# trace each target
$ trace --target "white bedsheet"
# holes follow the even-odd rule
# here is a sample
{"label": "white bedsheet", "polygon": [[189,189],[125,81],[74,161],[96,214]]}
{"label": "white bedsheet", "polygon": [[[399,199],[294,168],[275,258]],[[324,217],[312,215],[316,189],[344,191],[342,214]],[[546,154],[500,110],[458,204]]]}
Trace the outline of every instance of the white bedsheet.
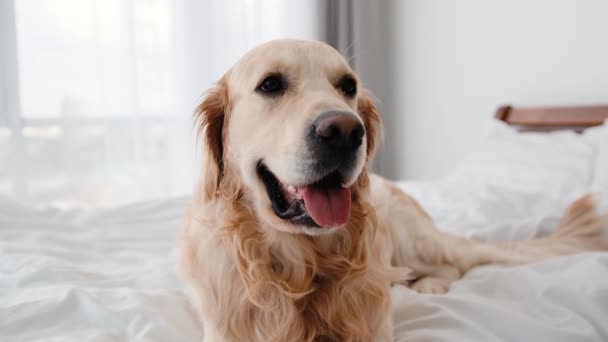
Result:
{"label": "white bedsheet", "polygon": [[182,286],[175,275],[175,242],[186,200],[177,200],[152,202],[108,210],[63,212],[55,211],[34,212],[6,201],[0,201],[0,341],[199,341],[203,331],[182,291]]}
{"label": "white bedsheet", "polygon": [[[186,199],[151,202],[108,210],[63,212],[51,210],[35,211],[0,198],[0,341],[201,341],[203,331],[194,311],[186,299],[174,271],[176,241]],[[476,269],[457,282],[447,295],[419,295],[399,285],[392,290],[396,341],[608,341],[608,254],[595,253],[561,258],[529,266],[515,267],[486,266]],[[502,219],[495,222],[477,214],[480,206],[479,197],[448,208],[444,206],[449,185],[409,183],[404,186],[422,202],[442,228],[490,240],[529,235],[555,223],[555,217],[525,216],[506,218],[504,204],[492,197],[483,205],[497,212],[503,212]],[[526,197],[522,196],[520,205],[526,207]]]}

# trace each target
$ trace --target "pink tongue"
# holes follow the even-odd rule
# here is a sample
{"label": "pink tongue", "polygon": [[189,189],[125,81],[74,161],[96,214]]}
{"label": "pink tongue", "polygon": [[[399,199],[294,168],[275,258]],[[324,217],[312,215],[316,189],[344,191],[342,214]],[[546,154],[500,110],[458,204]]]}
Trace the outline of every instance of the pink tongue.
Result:
{"label": "pink tongue", "polygon": [[331,227],[341,225],[346,223],[349,216],[351,201],[351,194],[350,189],[339,187],[324,189],[316,187],[306,187],[302,189],[304,202],[308,212],[314,221],[321,227]]}

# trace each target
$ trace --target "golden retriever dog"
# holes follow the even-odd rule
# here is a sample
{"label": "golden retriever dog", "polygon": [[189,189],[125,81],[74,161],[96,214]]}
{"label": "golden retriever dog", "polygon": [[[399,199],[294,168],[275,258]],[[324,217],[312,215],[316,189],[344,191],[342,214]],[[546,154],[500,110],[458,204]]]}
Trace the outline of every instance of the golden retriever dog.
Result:
{"label": "golden retriever dog", "polygon": [[534,240],[499,244],[482,243],[440,232],[419,204],[390,182],[369,172],[369,165],[381,134],[381,120],[372,100],[357,75],[337,51],[322,42],[278,39],[256,47],[241,58],[205,95],[194,116],[205,157],[200,185],[196,189],[180,241],[179,272],[188,284],[204,323],[204,341],[280,341],[392,341],[389,289],[393,283],[403,283],[420,292],[441,293],[474,266],[493,263],[520,264],[538,261],[554,256],[606,249],[608,245],[598,232],[607,217],[595,215],[594,198],[587,196],[573,203],[565,212],[560,225],[552,235]]}

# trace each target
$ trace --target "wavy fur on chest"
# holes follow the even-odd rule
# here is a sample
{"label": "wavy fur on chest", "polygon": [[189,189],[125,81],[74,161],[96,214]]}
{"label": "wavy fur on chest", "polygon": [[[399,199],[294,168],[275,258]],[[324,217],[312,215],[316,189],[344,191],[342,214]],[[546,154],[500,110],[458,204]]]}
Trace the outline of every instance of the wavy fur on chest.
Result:
{"label": "wavy fur on chest", "polygon": [[196,238],[196,229],[205,229],[209,222],[200,222],[202,226],[188,228],[190,236],[183,240],[187,271],[197,279],[196,283],[203,288],[198,291],[206,317],[212,319],[215,327],[229,341],[371,341],[388,315],[391,275],[387,259],[380,256],[378,240],[378,223],[374,212],[366,201],[355,194],[350,220],[346,228],[332,235],[311,236],[285,233],[262,228],[249,207],[239,200],[228,206],[215,218],[221,221],[221,231],[216,240],[216,248],[222,249],[227,260],[221,268],[205,265],[212,262],[209,245]]}

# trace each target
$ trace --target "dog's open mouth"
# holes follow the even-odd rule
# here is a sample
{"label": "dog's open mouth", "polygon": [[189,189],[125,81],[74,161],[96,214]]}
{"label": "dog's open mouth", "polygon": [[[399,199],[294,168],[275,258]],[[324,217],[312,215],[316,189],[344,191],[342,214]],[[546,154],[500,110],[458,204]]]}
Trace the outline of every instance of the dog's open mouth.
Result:
{"label": "dog's open mouth", "polygon": [[348,221],[351,203],[351,190],[342,186],[342,177],[338,171],[334,172],[313,183],[306,185],[290,185],[282,183],[261,161],[256,169],[265,186],[275,214],[282,219],[289,220],[291,223],[313,227],[333,227],[343,225]]}

